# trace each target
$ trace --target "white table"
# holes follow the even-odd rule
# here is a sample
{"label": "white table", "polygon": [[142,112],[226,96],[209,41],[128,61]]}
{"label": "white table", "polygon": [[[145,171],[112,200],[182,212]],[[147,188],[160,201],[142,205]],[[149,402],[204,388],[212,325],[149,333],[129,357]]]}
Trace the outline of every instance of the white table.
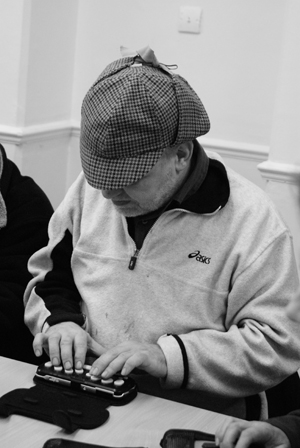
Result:
{"label": "white table", "polygon": [[[137,397],[130,403],[124,406],[117,407],[109,406],[110,417],[107,422],[94,430],[78,430],[71,434],[67,433],[62,429],[55,425],[17,415],[13,415],[7,418],[0,418],[0,448],[42,448],[45,441],[51,438],[58,438],[73,439],[84,442],[115,447],[138,447],[159,448],[160,441],[167,430],[173,428],[181,428],[198,430],[213,433],[222,422],[230,417],[190,406],[139,393]],[[36,366],[0,357],[0,396],[14,389],[21,388],[29,388],[33,386],[33,377],[36,370]]]}

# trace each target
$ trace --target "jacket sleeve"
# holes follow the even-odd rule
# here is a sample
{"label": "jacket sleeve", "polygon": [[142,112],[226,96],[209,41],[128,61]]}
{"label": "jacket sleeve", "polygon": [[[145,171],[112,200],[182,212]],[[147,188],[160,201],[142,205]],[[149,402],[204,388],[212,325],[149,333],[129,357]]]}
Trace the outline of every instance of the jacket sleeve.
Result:
{"label": "jacket sleeve", "polygon": [[261,252],[258,257],[233,280],[228,294],[227,307],[220,319],[224,324],[210,328],[198,330],[185,334],[178,335],[182,342],[181,347],[172,336],[161,337],[158,342],[165,354],[168,366],[168,375],[163,385],[168,388],[181,388],[185,379],[188,388],[212,392],[229,397],[243,397],[256,394],[273,386],[297,370],[300,364],[300,326],[286,315],[286,306],[297,291],[299,282],[290,233],[284,231],[276,239]]}
{"label": "jacket sleeve", "polygon": [[296,410],[284,416],[280,417],[273,418],[268,420],[269,423],[277,427],[283,431],[287,436],[290,442],[292,448],[299,448],[300,432],[300,410]]}
{"label": "jacket sleeve", "polygon": [[[78,206],[76,205],[73,209],[72,204],[71,193],[64,200],[54,213],[49,224],[49,241],[48,245],[37,252],[30,258],[28,266],[29,270],[33,276],[26,289],[24,297],[25,305],[25,321],[33,334],[35,334],[42,331],[45,323],[51,326],[60,322],[67,321],[72,321],[83,327],[85,321],[85,317],[81,312],[81,297],[74,280],[71,265],[71,261],[73,250],[73,222],[74,216],[71,211]],[[77,211],[79,214],[79,207]]]}

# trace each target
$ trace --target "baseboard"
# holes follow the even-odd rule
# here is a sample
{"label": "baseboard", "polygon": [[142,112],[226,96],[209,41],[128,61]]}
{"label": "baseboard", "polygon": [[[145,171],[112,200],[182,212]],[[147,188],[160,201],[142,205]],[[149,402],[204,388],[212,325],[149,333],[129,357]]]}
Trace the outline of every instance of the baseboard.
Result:
{"label": "baseboard", "polygon": [[199,142],[205,149],[219,153],[221,156],[228,157],[235,159],[243,160],[248,161],[254,161],[258,163],[262,162],[268,159],[269,152],[269,148],[268,146],[252,144],[241,142],[236,142],[232,141],[206,138],[200,137]]}

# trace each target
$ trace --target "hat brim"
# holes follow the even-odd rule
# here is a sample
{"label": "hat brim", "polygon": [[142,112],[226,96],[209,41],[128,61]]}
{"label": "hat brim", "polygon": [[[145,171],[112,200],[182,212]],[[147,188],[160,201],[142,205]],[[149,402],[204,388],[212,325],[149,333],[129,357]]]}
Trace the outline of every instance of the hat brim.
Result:
{"label": "hat brim", "polygon": [[152,151],[132,157],[114,159],[104,158],[96,154],[91,153],[82,142],[81,145],[81,160],[83,171],[87,181],[94,189],[107,190],[119,189],[134,183],[142,178],[151,170],[161,157],[165,149],[163,149]]}

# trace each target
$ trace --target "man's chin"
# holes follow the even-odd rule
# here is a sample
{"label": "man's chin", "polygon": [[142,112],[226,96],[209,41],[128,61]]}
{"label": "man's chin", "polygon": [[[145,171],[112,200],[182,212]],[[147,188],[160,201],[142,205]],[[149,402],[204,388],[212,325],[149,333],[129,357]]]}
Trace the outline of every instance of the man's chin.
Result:
{"label": "man's chin", "polygon": [[114,204],[114,206],[118,213],[119,213],[126,217],[135,217],[144,214],[140,208],[130,205],[123,205],[121,206]]}

